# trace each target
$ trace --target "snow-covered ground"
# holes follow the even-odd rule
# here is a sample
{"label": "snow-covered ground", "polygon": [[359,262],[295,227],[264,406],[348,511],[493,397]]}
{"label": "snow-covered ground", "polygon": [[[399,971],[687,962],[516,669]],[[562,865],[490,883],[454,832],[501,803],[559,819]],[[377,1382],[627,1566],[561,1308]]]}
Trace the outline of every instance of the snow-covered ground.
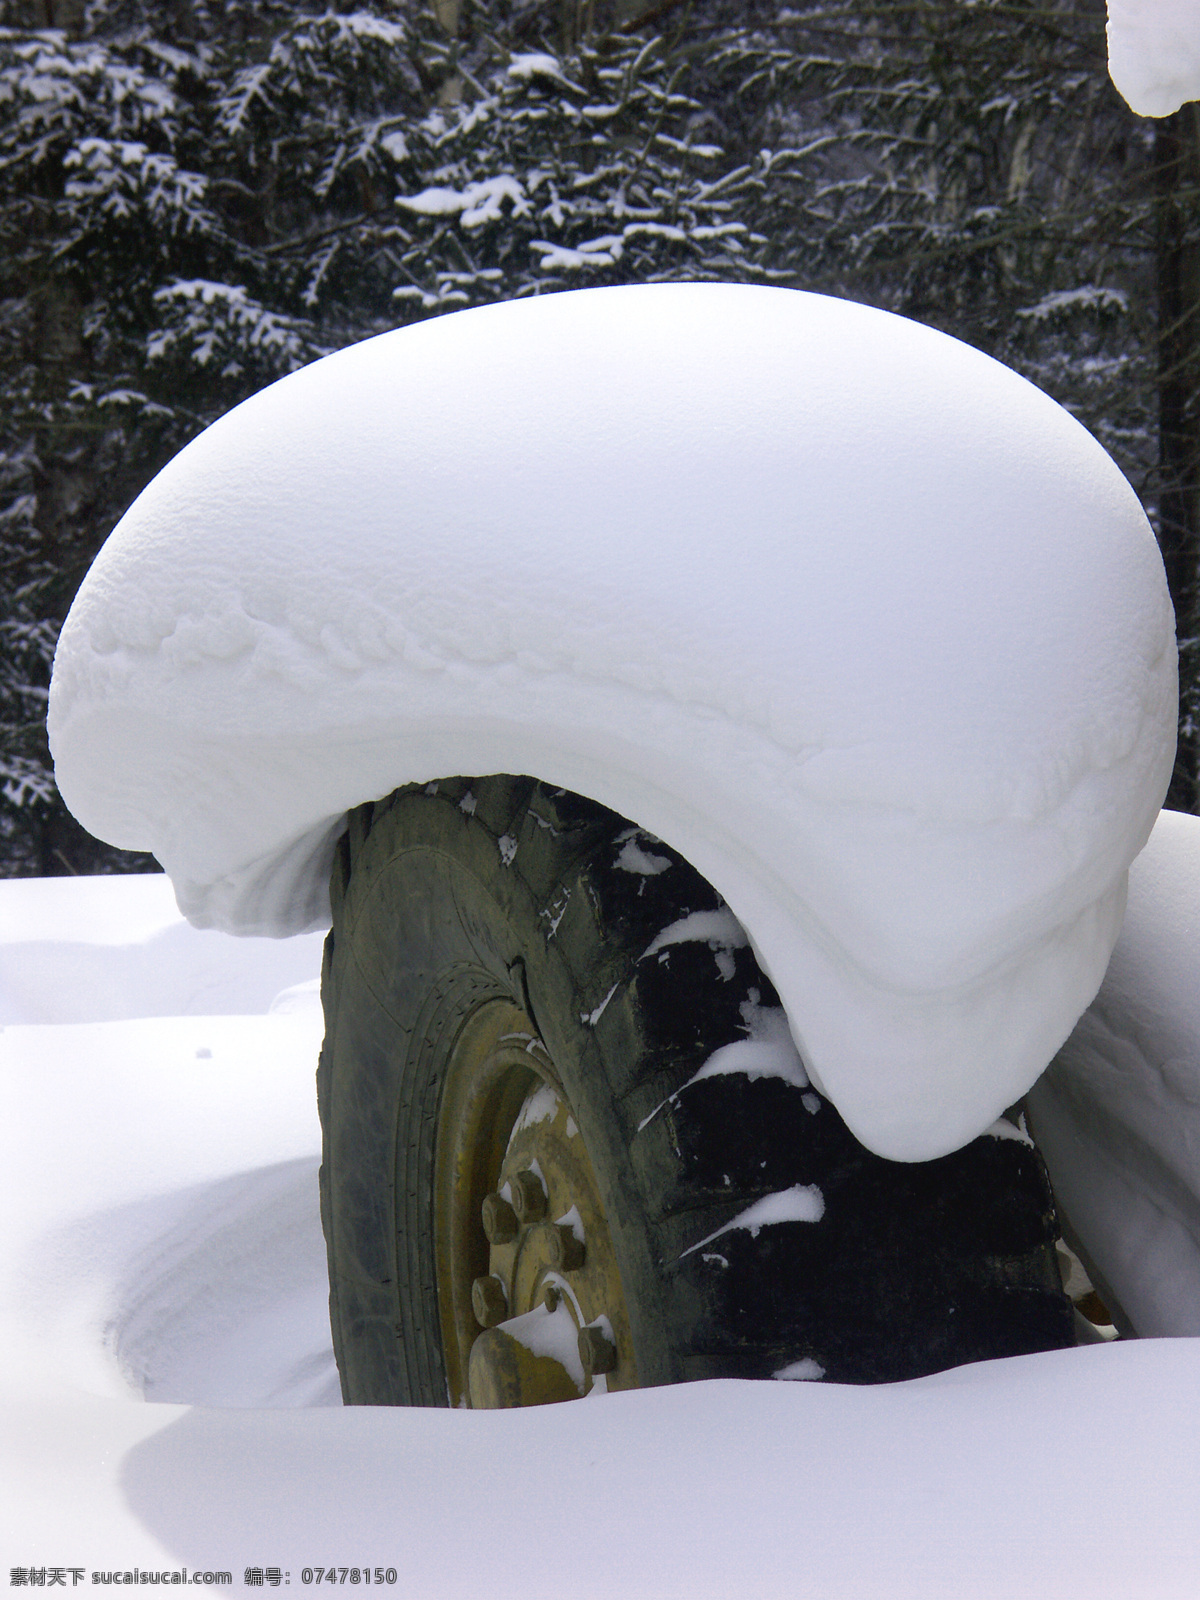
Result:
{"label": "snow-covered ground", "polygon": [[6,1112],[0,1176],[6,1225],[0,1245],[0,1526],[3,1566],[83,1572],[228,1570],[241,1590],[246,1567],[280,1568],[282,1586],[304,1587],[305,1568],[396,1569],[396,1595],[499,1600],[553,1590],[609,1597],[823,1597],[1167,1600],[1194,1596],[1200,1563],[1200,1340],[1154,1338],[992,1363],[901,1385],[859,1389],[808,1383],[705,1383],[508,1414],[340,1408],[324,1310],[324,1263],[315,1192],[319,1145],[312,1078],[321,1027],[314,996],[320,937],[251,942],[187,928],[163,878],[0,883],[0,1059]]}

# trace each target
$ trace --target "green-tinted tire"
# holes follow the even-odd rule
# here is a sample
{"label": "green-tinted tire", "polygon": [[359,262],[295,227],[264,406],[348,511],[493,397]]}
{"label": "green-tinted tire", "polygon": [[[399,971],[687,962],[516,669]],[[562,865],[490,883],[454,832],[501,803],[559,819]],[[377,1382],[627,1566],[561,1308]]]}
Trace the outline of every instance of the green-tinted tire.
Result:
{"label": "green-tinted tire", "polygon": [[[837,1382],[895,1381],[970,1361],[1071,1345],[1072,1319],[1054,1260],[1055,1217],[1040,1156],[1022,1140],[984,1137],[942,1160],[913,1165],[884,1161],[857,1144],[830,1103],[784,1076],[695,1075],[716,1050],[745,1038],[747,1022],[779,1002],[747,946],[720,931],[735,926],[714,890],[670,849],[594,803],[520,777],[488,776],[407,788],[352,813],[335,862],[323,986],[327,1033],[318,1078],[324,1141],[321,1199],[329,1257],[333,1337],[347,1403],[470,1404],[467,1357],[481,1320],[463,1314],[475,1280],[507,1271],[477,1219],[479,1201],[495,1191],[520,1108],[543,1079],[561,1099],[586,1151],[615,1264],[599,1289],[619,1312],[618,1365],[607,1381],[653,1385],[707,1377],[821,1376]],[[792,1220],[731,1226],[756,1203],[790,1190]],[[526,1314],[543,1287],[544,1261],[521,1290],[507,1284],[508,1314]],[[689,925],[701,935],[650,947],[664,930],[696,912],[724,913]],[[471,1142],[470,1170],[446,1152]],[[518,1397],[555,1398],[553,1391],[517,1386]],[[574,1315],[600,1321],[595,1302]]]}

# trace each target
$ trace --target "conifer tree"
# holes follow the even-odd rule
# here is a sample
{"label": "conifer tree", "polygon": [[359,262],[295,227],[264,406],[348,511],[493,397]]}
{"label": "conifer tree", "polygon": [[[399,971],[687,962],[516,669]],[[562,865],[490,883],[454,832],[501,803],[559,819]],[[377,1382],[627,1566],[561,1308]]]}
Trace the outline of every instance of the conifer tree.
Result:
{"label": "conifer tree", "polygon": [[850,296],[930,322],[1012,364],[1074,411],[1118,458],[1159,528],[1180,620],[1185,685],[1180,762],[1169,803],[1197,810],[1200,674],[1195,605],[1200,488],[1200,220],[1195,106],[1156,126],[1130,114],[1106,79],[1102,6],[1086,0],[606,0],[296,0],[0,0],[0,847],[6,871],[43,873],[134,864],[86,839],[68,818],[53,788],[42,725],[53,640],[87,562],[137,491],[187,439],[251,391],[331,349],[414,320],[489,301],[595,284],[701,278],[774,283]]}

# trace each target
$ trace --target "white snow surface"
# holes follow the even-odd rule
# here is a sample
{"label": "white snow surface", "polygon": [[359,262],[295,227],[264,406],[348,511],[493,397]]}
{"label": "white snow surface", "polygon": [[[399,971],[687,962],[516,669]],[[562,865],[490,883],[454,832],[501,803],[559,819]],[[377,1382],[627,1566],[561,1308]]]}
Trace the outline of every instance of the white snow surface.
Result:
{"label": "white snow surface", "polygon": [[1128,864],[1148,836],[1171,770],[1176,690],[1173,621],[1160,561],[1138,500],[1105,453],[1069,415],[1009,370],[944,335],[864,306],[777,288],[703,284],[604,289],[540,297],[438,318],[351,348],[290,376],[228,414],[182,452],[133,505],[97,559],[61,634],[49,721],[60,789],[79,820],[106,840],[155,852],[193,923],[256,935],[295,933],[327,919],[326,869],[346,808],[407,782],[491,771],[523,772],[596,798],[681,852],[720,890],[782,995],[805,1066],[863,1141],[886,1156],[915,1160],[953,1149],[985,1128],[1036,1079],[1097,989],[1120,922]]}
{"label": "white snow surface", "polygon": [[[293,989],[320,971],[322,934],[311,934],[285,941],[263,938],[237,942],[218,932],[192,929],[181,918],[170,881],[159,873],[124,878],[119,889],[106,877],[7,880],[0,884],[0,1026],[10,1023],[93,1023],[154,1016],[266,1012],[275,1002],[280,1010],[293,1005]],[[119,924],[112,915],[115,895],[122,909]]]}
{"label": "white snow surface", "polygon": [[1200,0],[1108,0],[1107,40],[1110,75],[1120,94],[1138,115],[1163,118],[1177,110],[1183,102],[1200,99]]}
{"label": "white snow surface", "polygon": [[[8,995],[16,958],[38,1022],[15,1012],[0,1034],[5,1109],[0,1166],[0,1565],[102,1571],[229,1570],[240,1593],[246,1566],[277,1566],[299,1590],[304,1566],[394,1566],[405,1600],[457,1600],[485,1588],[492,1600],[524,1600],[531,1586],[530,1504],[586,1509],[569,1523],[574,1588],[637,1600],[790,1600],[799,1586],[809,1600],[1192,1600],[1200,1557],[1200,1339],[1151,1339],[988,1363],[909,1383],[863,1388],[824,1384],[810,1361],[780,1369],[778,1383],[705,1382],[517,1412],[483,1413],[340,1407],[329,1346],[316,1185],[318,1142],[312,1077],[320,1025],[314,1013],[162,1016],[160,994],[206,993],[214,1009],[240,1005],[255,974],[262,993],[286,957],[290,989],[312,981],[319,955],[313,940],[228,945],[235,960],[215,982],[210,940],[170,915],[163,880],[125,879],[0,883],[0,978]],[[135,951],[162,935],[158,965],[132,961],[125,1020],[54,1022],[41,999],[67,964],[54,947]],[[1174,974],[1192,983],[1181,956],[1160,985],[1168,1007],[1181,1004]],[[35,959],[47,962],[45,982],[29,980]]]}

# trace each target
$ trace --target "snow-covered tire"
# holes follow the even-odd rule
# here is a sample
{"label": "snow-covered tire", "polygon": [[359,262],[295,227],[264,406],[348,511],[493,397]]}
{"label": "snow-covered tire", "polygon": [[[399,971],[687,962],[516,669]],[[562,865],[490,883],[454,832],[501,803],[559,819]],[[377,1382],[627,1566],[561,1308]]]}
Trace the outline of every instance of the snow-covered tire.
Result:
{"label": "snow-covered tire", "polygon": [[[540,1304],[544,1276],[572,1300],[575,1322],[594,1323],[617,1347],[609,1387],[713,1377],[820,1377],[843,1382],[895,1381],[969,1361],[1070,1345],[1073,1324],[1055,1264],[1053,1203],[1039,1154],[1019,1138],[984,1137],[952,1155],[920,1165],[889,1162],[860,1147],[833,1108],[787,1067],[787,1049],[724,1057],[725,1065],[776,1063],[776,1071],[700,1071],[719,1049],[779,1031],[778,999],[717,893],[668,847],[591,802],[520,777],[492,776],[410,787],[352,813],[335,862],[323,984],[327,1032],[317,1079],[324,1140],[321,1186],[334,1342],[347,1403],[442,1405],[472,1403],[465,1351],[480,1330],[463,1311],[476,1279],[502,1280],[499,1308],[478,1315],[486,1325],[558,1314],[559,1289]],[[566,1129],[582,1138],[594,1177],[587,1219],[589,1263],[603,1252],[592,1218],[613,1258],[599,1290],[620,1305],[576,1304],[569,1275],[534,1271],[515,1306],[516,1270],[504,1281],[517,1244],[490,1244],[476,1219],[481,1196],[496,1193],[510,1133],[537,1120],[509,1079],[528,1065],[530,1094],[544,1081],[565,1105]],[[464,1070],[462,1042],[490,1016],[493,1031]],[[566,1196],[549,1176],[549,1221],[570,1225]],[[479,1150],[447,1154],[456,1116]],[[462,1215],[447,1224],[448,1189]]]}

